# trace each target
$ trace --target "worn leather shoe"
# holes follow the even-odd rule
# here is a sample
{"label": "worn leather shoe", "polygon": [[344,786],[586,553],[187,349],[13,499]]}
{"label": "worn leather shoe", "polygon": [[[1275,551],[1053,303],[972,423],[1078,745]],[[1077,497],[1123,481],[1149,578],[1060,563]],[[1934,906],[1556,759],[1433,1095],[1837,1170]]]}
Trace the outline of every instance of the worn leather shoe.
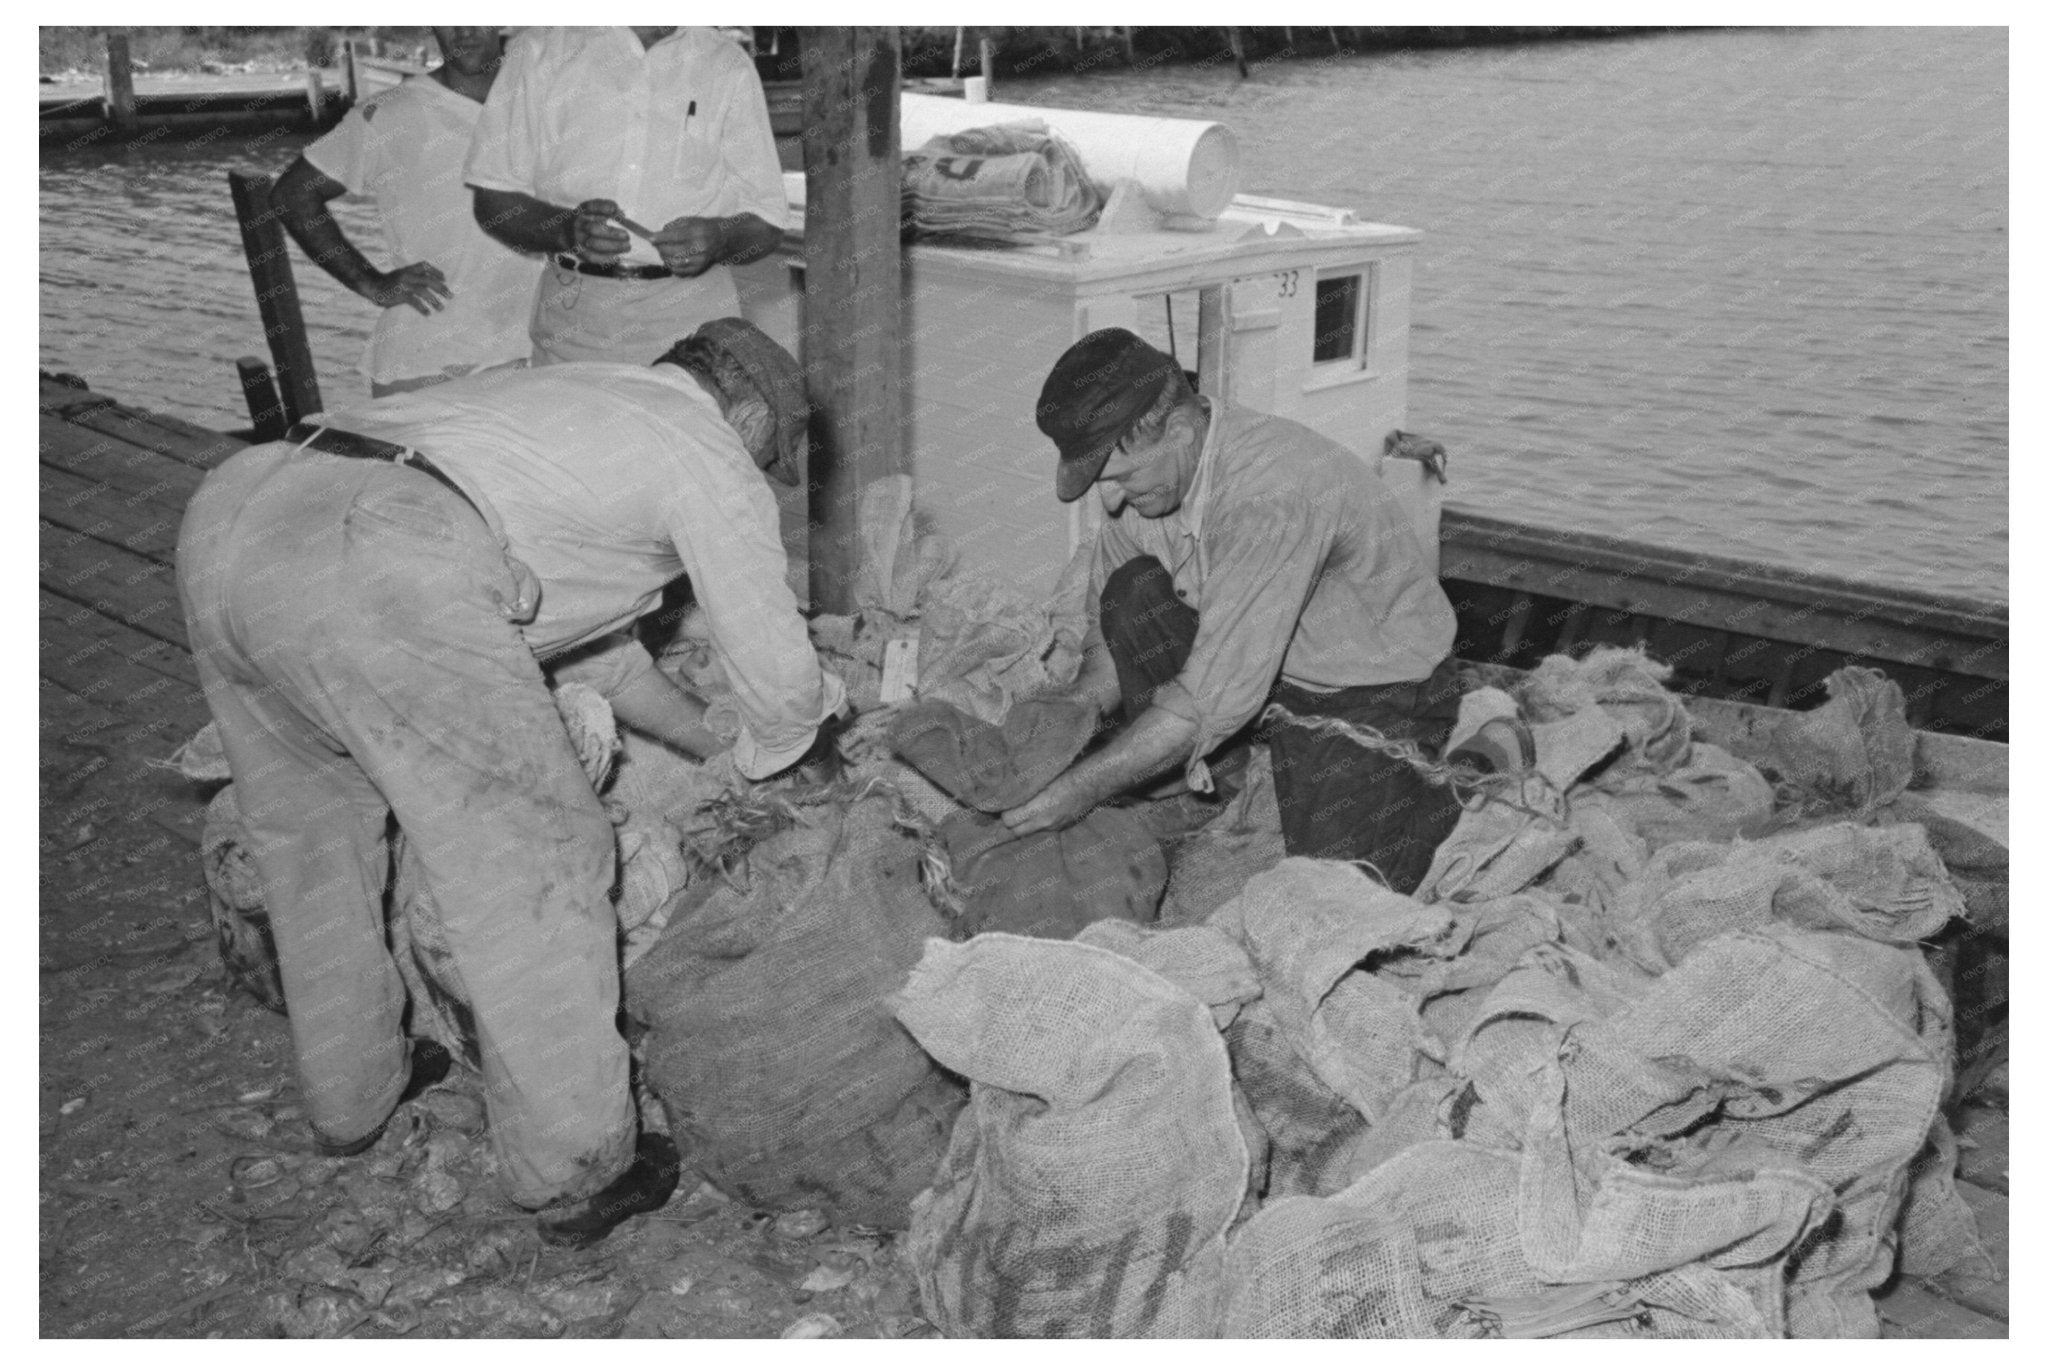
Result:
{"label": "worn leather shoe", "polygon": [[626,1219],[661,1208],[669,1199],[679,1182],[681,1163],[676,1145],[666,1135],[644,1132],[639,1136],[634,1163],[620,1176],[598,1193],[539,1213],[536,1219],[540,1239],[548,1245],[581,1249],[597,1244]]}
{"label": "worn leather shoe", "polygon": [[[394,1110],[420,1096],[446,1078],[452,1066],[452,1055],[440,1044],[431,1039],[412,1039],[410,1076],[395,1105]],[[315,1132],[314,1143],[316,1153],[322,1157],[335,1158],[354,1156],[370,1149],[381,1138],[389,1121],[388,1117],[369,1134],[349,1142],[334,1142]]]}

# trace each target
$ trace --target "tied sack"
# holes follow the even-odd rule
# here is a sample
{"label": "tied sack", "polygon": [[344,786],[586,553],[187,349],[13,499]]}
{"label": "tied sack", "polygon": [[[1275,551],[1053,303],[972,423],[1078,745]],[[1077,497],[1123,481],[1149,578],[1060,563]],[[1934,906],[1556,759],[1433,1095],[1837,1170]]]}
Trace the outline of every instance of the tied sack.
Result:
{"label": "tied sack", "polygon": [[1029,801],[1071,763],[1091,733],[1093,716],[1082,703],[1049,697],[1014,703],[996,725],[943,701],[927,700],[903,708],[891,722],[891,741],[900,758],[971,808],[945,819],[940,829],[965,908],[960,925],[966,934],[995,930],[1045,937],[1068,938],[1088,924],[1111,916],[1143,923],[1153,919],[1167,879],[1164,851],[1142,818],[1131,810],[1100,806],[1070,828],[1016,837],[993,814]]}
{"label": "tied sack", "polygon": [[1452,918],[1443,906],[1425,906],[1382,886],[1352,865],[1320,859],[1290,858],[1250,880],[1241,896],[1212,915],[1209,926],[1241,944],[1257,972],[1263,994],[1245,1006],[1227,1035],[1233,1066],[1249,1105],[1272,1142],[1267,1196],[1327,1192],[1356,1166],[1355,1148],[1365,1140],[1367,1126],[1381,1122],[1396,1094],[1422,1075],[1440,1049],[1422,1025],[1420,991],[1384,970],[1400,957],[1443,953]]}
{"label": "tied sack", "polygon": [[[1212,1333],[1225,1233],[1245,1200],[1251,1157],[1234,1108],[1229,1062],[1209,1002],[1117,952],[1087,944],[989,934],[960,945],[934,940],[896,1002],[897,1015],[935,1059],[972,1082],[971,1100],[956,1126],[941,1169],[915,1205],[908,1246],[926,1314],[948,1337],[1177,1337]],[[1245,988],[1221,983],[1207,992],[1220,1002]]]}
{"label": "tied sack", "polygon": [[904,1227],[913,1197],[930,1182],[965,1092],[940,1072],[890,1013],[885,999],[902,986],[927,937],[947,931],[918,882],[919,845],[894,826],[891,798],[880,792],[846,805],[805,808],[813,822],[775,833],[750,851],[745,889],[713,878],[686,892],[656,945],[625,974],[625,1008],[650,1029],[644,1043],[645,1073],[690,1161],[718,1188],[759,1208],[829,1207],[840,1220],[882,1227]]}

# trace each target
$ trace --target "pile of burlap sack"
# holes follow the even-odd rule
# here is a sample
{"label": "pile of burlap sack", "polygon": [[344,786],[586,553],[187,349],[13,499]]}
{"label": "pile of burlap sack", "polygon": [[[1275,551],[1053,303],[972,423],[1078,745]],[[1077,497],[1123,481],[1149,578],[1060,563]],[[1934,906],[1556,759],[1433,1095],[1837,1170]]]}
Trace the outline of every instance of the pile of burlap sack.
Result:
{"label": "pile of burlap sack", "polygon": [[[949,1336],[1870,1336],[1877,1330],[1869,1292],[1894,1274],[1989,1266],[1952,1181],[1956,1147],[1940,1111],[1954,1072],[1949,1002],[1917,945],[1967,908],[1943,860],[1991,857],[1907,793],[1913,754],[1895,687],[1863,669],[1837,674],[1830,703],[1780,732],[1764,772],[1694,737],[1660,667],[1629,650],[1550,660],[1512,688],[1469,691],[1454,738],[1512,714],[1536,737],[1536,768],[1465,787],[1466,812],[1414,897],[1393,893],[1353,865],[1283,857],[1268,757],[1255,745],[1239,792],[1195,834],[1162,839],[1140,810],[1108,807],[1071,831],[1010,840],[993,816],[1039,789],[1089,740],[1087,718],[1057,699],[1080,666],[1082,559],[1047,603],[956,570],[943,538],[918,533],[906,479],[868,489],[857,615],[816,619],[812,635],[858,712],[840,742],[842,775],[753,784],[612,729],[601,698],[563,688],[562,713],[620,828],[622,965],[644,1081],[697,1171],[760,1208],[827,1207],[842,1221],[906,1229],[927,1317]],[[401,855],[392,932],[426,1030],[464,1042],[463,1008],[438,970],[431,903]],[[712,644],[689,628],[661,663],[714,701],[713,724],[734,724]],[[206,868],[217,904],[261,902],[222,815],[209,821]],[[889,642],[917,640],[915,694],[880,704]],[[2003,865],[1966,884],[1970,913],[2003,909]]]}
{"label": "pile of burlap sack", "polygon": [[958,236],[1005,242],[1027,241],[1085,231],[1096,223],[1105,200],[1070,147],[1038,118],[938,135],[903,156],[901,208],[905,229],[922,234]]}

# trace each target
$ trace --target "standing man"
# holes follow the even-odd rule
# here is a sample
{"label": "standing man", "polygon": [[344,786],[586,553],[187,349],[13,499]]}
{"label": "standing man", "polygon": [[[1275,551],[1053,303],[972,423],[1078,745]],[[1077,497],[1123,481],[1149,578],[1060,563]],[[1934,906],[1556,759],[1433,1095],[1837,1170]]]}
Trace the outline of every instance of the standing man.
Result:
{"label": "standing man", "polygon": [[[408,391],[495,366],[524,363],[531,347],[525,329],[539,264],[484,233],[475,222],[461,172],[482,106],[499,70],[503,47],[497,29],[485,27],[434,28],[444,60],[439,68],[356,105],[331,132],[307,147],[278,180],[272,195],[281,220],[309,257],[351,290],[381,307],[362,365],[374,397]],[[344,194],[368,195],[376,202],[393,270],[379,270],[349,241],[328,211],[328,202]]]}
{"label": "standing man", "polygon": [[543,669],[598,687],[620,720],[700,758],[729,747],[705,723],[705,707],[655,667],[629,630],[671,579],[687,572],[734,687],[743,725],[730,752],[741,775],[761,779],[797,761],[844,702],[844,686],[820,666],[788,586],[775,499],[761,473],[794,482],[808,415],[796,362],[751,325],[731,318],[708,324],[648,368],[598,364],[487,373],[299,424],[284,440],[242,450],[211,473],[190,502],[177,549],[180,589],[203,689],[220,730],[274,931],[304,1101],[321,1150],[341,1156],[365,1149],[412,1090],[423,1059],[400,1032],[406,995],[385,939],[386,818],[394,815],[416,854],[476,1023],[492,1137],[513,1200],[536,1211],[544,1240],[588,1246],[625,1218],[661,1205],[678,1178],[673,1145],[639,1137],[618,1007],[614,834],[551,699]]}
{"label": "standing man", "polygon": [[[1042,389],[1036,420],[1059,449],[1056,496],[1070,502],[1095,485],[1110,516],[1095,545],[1092,573],[1094,612],[1077,692],[1101,713],[1120,712],[1121,732],[1002,819],[1018,834],[1063,827],[1103,801],[1181,766],[1191,788],[1213,789],[1204,758],[1276,700],[1298,718],[1330,717],[1432,750],[1442,744],[1457,713],[1449,658],[1455,615],[1395,497],[1355,454],[1296,422],[1194,396],[1177,362],[1122,328],[1094,332],[1063,353]],[[1370,861],[1397,891],[1412,892],[1460,812],[1447,788],[1429,786],[1408,764],[1335,734],[1281,721],[1269,737],[1283,834],[1289,855]]]}
{"label": "standing man", "polygon": [[763,89],[750,60],[735,43],[711,29],[662,27],[531,29],[517,37],[477,127],[465,172],[479,225],[512,248],[549,254],[530,318],[533,364],[596,359],[646,364],[672,339],[710,318],[741,313],[731,266],[760,259],[780,244],[787,204]]}

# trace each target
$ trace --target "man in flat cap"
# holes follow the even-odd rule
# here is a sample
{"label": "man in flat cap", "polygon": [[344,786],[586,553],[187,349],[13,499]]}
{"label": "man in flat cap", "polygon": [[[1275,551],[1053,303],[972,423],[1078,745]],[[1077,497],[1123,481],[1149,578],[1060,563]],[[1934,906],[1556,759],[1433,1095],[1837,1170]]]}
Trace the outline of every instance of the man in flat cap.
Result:
{"label": "man in flat cap", "polygon": [[[1195,395],[1176,361],[1121,328],[1084,336],[1059,359],[1043,387],[1036,420],[1060,450],[1055,493],[1069,502],[1096,486],[1108,516],[1093,552],[1091,630],[1076,693],[1122,728],[1032,799],[1002,817],[1019,834],[1065,826],[1101,802],[1180,768],[1194,791],[1214,790],[1206,759],[1275,701],[1297,718],[1334,717],[1387,739],[1413,741],[1433,755],[1456,717],[1456,688],[1448,657],[1455,632],[1453,608],[1427,564],[1416,530],[1375,470],[1357,455],[1299,423]],[[1459,814],[1454,799],[1399,758],[1305,724],[1282,721],[1269,734],[1283,835],[1289,855],[1368,861],[1402,893],[1412,891]]]}
{"label": "man in flat cap", "polygon": [[405,992],[385,943],[386,818],[394,815],[419,863],[474,1013],[492,1136],[512,1199],[536,1212],[544,1240],[582,1246],[666,1200],[678,1177],[674,1146],[639,1129],[619,1030],[614,835],[549,694],[548,675],[597,686],[621,721],[700,758],[729,747],[705,723],[705,707],[658,670],[630,631],[672,579],[687,573],[735,692],[743,724],[731,751],[739,773],[759,780],[797,761],[845,699],[842,684],[820,666],[787,583],[776,501],[762,474],[796,482],[808,415],[797,363],[749,323],[712,320],[648,367],[598,362],[482,374],[334,412],[234,456],[211,473],[189,504],[177,552],[181,593],[203,690],[220,729],[274,932],[306,1111],[322,1152],[348,1156],[373,1144],[395,1107],[447,1069],[446,1052],[402,1035]]}

